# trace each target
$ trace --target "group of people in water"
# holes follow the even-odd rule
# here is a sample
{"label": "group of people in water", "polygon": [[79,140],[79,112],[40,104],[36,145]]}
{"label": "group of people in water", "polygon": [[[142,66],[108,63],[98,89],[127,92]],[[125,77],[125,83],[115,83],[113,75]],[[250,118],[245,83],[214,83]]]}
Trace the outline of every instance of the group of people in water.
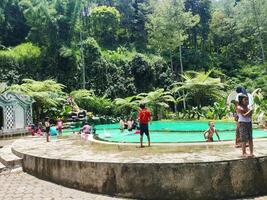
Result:
{"label": "group of people in water", "polygon": [[[254,157],[253,151],[252,122],[252,117],[253,109],[252,102],[249,102],[249,95],[243,87],[238,87],[236,90],[237,94],[234,102],[235,106],[235,112],[234,116],[237,123],[236,130],[236,147],[242,147],[242,157]],[[140,129],[140,144],[143,148],[143,134],[147,135],[148,142],[148,146],[150,146],[150,138],[149,133],[148,124],[151,119],[151,115],[150,110],[146,109],[145,104],[141,104],[138,113],[138,117],[139,127],[137,124],[131,117],[126,121],[121,118],[120,123],[120,128],[122,132],[125,129],[127,129],[130,131],[135,128]],[[213,121],[209,121],[208,125],[208,129],[203,133],[204,137],[207,142],[214,142],[213,136],[215,133],[220,142],[220,137],[218,131],[215,127],[215,123]],[[247,145],[249,148],[249,155],[246,150],[246,149]]]}
{"label": "group of people in water", "polygon": [[137,122],[132,118],[134,117],[129,117],[129,119],[128,120],[123,118],[124,117],[121,117],[119,122],[120,126],[121,133],[122,132],[126,129],[129,131],[131,131],[138,128]]}
{"label": "group of people in water", "polygon": [[[253,150],[252,125],[252,119],[253,107],[250,102],[249,96],[246,91],[243,87],[239,87],[235,90],[238,93],[234,102],[235,106],[235,112],[234,116],[237,123],[236,130],[236,147],[242,147],[242,157],[254,157]],[[140,134],[140,148],[144,147],[143,142],[143,135],[146,134],[148,142],[148,146],[150,146],[150,138],[148,125],[151,120],[151,113],[146,107],[144,103],[140,103],[140,108],[138,112],[138,117],[136,121],[132,116],[125,120],[126,119],[121,118],[119,123],[121,132],[122,132],[126,129],[130,131],[136,130],[134,134]],[[46,134],[46,141],[49,142],[50,135],[62,135],[63,122],[60,118],[54,121],[57,123],[51,125],[49,117],[45,118],[44,127],[42,123],[39,123],[37,127],[31,126],[30,132],[34,135],[41,135],[44,130]],[[206,142],[214,142],[213,136],[215,133],[220,142],[220,137],[218,131],[215,127],[215,123],[213,121],[209,121],[208,125],[208,129],[203,133]],[[95,132],[95,129],[86,122],[85,122],[83,126],[77,134],[86,137],[90,134]],[[246,149],[247,145],[249,148],[249,153],[248,155]]]}
{"label": "group of people in water", "polygon": [[[45,119],[44,126],[42,122],[39,122],[37,126],[36,126],[33,124],[32,123],[29,127],[28,125],[28,131],[34,136],[43,136],[43,132],[45,132],[46,140],[48,143],[50,139],[49,135],[50,136],[60,136],[62,135],[63,125],[63,120],[59,118],[56,120],[50,120],[49,116],[48,118],[47,116]],[[53,123],[50,122],[54,121],[53,122]]]}

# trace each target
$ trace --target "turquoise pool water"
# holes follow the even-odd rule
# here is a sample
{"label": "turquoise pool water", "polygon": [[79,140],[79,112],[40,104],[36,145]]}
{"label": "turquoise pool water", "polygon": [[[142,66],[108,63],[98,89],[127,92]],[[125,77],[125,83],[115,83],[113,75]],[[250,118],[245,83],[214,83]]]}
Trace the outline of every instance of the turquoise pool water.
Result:
{"label": "turquoise pool water", "polygon": [[[202,132],[181,132],[177,133],[173,132],[157,132],[151,131],[150,134],[151,141],[154,142],[162,143],[166,142],[170,143],[185,142],[203,142],[205,141]],[[139,142],[140,136],[139,134],[134,134],[134,132],[125,131],[122,133],[118,130],[100,130],[102,131],[98,131],[98,135],[99,139],[112,142],[128,142],[132,143]],[[230,140],[235,140],[235,131],[225,131],[223,132],[219,132],[220,139],[225,141]],[[267,131],[261,130],[262,129],[257,129],[253,131],[253,138],[260,138],[267,137]],[[214,141],[217,141],[217,135],[213,135]],[[144,141],[146,141],[146,137],[144,135]]]}
{"label": "turquoise pool water", "polygon": [[[149,124],[149,129],[152,131],[163,131],[169,132],[174,131],[179,132],[183,132],[192,131],[190,132],[199,131],[203,131],[207,129],[208,127],[208,121],[154,121]],[[215,128],[221,131],[228,130],[235,130],[236,126],[236,124],[232,122],[227,122],[217,121],[219,122],[215,122]],[[99,130],[106,129],[104,130],[113,129],[119,129],[119,124],[109,124],[107,125],[97,125],[95,129]]]}
{"label": "turquoise pool water", "polygon": [[[204,142],[203,131],[208,128],[207,121],[157,121],[151,123],[149,127],[150,130],[151,142],[165,143],[194,142]],[[125,142],[134,143],[139,142],[140,136],[139,134],[134,134],[135,130],[131,131],[125,130],[122,133],[119,129],[119,124],[110,124],[108,125],[100,125],[96,126],[97,137],[102,140],[113,142]],[[215,122],[215,126],[219,133],[221,140],[227,141],[228,140],[235,140],[235,132],[236,124],[233,122]],[[253,138],[262,138],[267,137],[267,131],[260,129],[253,129]],[[67,135],[75,131],[79,131],[79,127],[75,129],[68,129],[64,130],[63,135]],[[217,138],[215,133],[213,137],[216,142]],[[146,137],[144,137],[144,141],[146,141]]]}

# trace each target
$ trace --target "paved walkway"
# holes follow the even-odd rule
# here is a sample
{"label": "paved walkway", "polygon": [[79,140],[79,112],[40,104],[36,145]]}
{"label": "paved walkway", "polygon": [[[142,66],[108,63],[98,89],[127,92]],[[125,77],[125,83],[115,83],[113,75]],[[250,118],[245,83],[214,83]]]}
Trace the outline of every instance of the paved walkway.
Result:
{"label": "paved walkway", "polygon": [[[17,172],[5,172],[0,175],[0,199],[3,200],[124,200],[121,198],[111,197],[84,192],[77,190],[68,188],[49,182],[42,180],[18,170]],[[249,198],[246,200],[267,200],[267,196],[262,196],[264,197]]]}
{"label": "paved walkway", "polygon": [[88,193],[73,189],[68,188],[49,182],[42,180],[30,175],[25,173],[21,171],[15,172],[7,172],[0,174],[0,199],[3,200],[106,200],[121,199],[119,198],[114,198],[106,196]]}
{"label": "paved walkway", "polygon": [[[235,149],[232,145],[224,146],[219,146],[214,149],[208,147],[204,147],[198,150],[200,151],[175,152],[175,149],[169,150],[158,151],[158,147],[146,148],[143,149],[135,148],[133,153],[132,149],[126,151],[118,149],[111,152],[107,149],[97,149],[100,147],[95,147],[83,142],[78,144],[76,140],[67,140],[53,141],[47,144],[42,137],[41,139],[27,139],[19,140],[15,143],[16,148],[28,153],[43,156],[56,157],[60,157],[64,159],[76,159],[100,161],[106,161],[108,152],[109,156],[109,161],[122,162],[155,162],[159,161],[164,162],[192,162],[215,161],[225,159],[239,159],[240,149]],[[19,199],[22,200],[63,200],[81,200],[85,199],[92,200],[97,200],[122,199],[120,198],[116,198],[84,192],[78,190],[72,189],[39,179],[21,171],[17,171],[13,172],[4,172],[0,174],[0,199],[7,200]],[[255,143],[256,156],[263,156],[267,154],[266,141],[260,142],[259,141]],[[267,200],[267,196],[266,196],[247,199],[251,200]],[[158,155],[154,155],[156,151]]]}

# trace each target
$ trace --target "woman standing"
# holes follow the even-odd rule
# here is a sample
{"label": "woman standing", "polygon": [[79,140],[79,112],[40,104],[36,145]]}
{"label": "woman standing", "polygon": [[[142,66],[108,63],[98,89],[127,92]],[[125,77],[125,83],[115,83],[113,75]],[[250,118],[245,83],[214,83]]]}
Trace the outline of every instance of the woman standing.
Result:
{"label": "woman standing", "polygon": [[[237,106],[237,110],[239,127],[240,139],[242,146],[242,156],[245,157],[254,157],[253,152],[253,147],[252,128],[252,112],[253,112],[251,108],[248,108],[249,102],[248,98],[246,95],[242,94],[240,95],[239,96],[239,105]],[[251,154],[247,155],[246,150],[246,143],[249,142],[249,147],[250,153]]]}

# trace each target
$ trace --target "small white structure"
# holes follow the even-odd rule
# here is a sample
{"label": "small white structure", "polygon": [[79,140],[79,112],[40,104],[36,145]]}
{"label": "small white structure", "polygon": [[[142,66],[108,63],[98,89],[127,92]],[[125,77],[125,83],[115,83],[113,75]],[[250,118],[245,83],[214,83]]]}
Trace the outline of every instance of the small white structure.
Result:
{"label": "small white structure", "polygon": [[32,124],[32,104],[34,100],[27,96],[22,95],[11,92],[6,92],[0,95],[0,133],[13,133],[18,132],[25,131],[26,126]]}

